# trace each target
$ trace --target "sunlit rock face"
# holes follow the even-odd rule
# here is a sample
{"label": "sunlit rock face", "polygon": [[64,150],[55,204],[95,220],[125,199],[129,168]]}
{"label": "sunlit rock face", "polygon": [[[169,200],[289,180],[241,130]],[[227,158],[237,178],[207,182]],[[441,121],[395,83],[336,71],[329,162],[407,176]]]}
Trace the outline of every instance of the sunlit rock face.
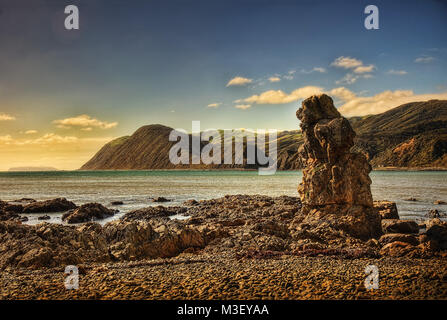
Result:
{"label": "sunlit rock face", "polygon": [[370,185],[371,181],[369,175],[371,168],[364,154],[354,153],[349,150],[354,144],[355,133],[347,119],[338,112],[329,96],[324,94],[313,96],[303,101],[302,106],[297,112],[305,143],[299,149],[302,163],[306,166],[303,172],[303,179],[298,189],[303,206],[303,212],[308,215],[308,222],[320,223],[324,221],[329,223],[332,227],[337,226],[354,236],[361,238],[377,237],[380,233],[380,217],[373,207],[373,202]]}

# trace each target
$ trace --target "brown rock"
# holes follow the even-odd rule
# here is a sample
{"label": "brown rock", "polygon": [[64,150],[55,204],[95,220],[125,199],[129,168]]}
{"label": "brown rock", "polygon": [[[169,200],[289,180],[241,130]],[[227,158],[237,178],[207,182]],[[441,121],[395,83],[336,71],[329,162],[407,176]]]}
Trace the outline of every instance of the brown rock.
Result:
{"label": "brown rock", "polygon": [[434,201],[434,204],[437,205],[443,205],[447,204],[447,202],[441,200],[438,200]]}
{"label": "brown rock", "polygon": [[409,234],[416,233],[416,235],[419,231],[419,227],[418,224],[414,221],[405,220],[389,219],[383,219],[382,222],[382,229],[384,233],[398,233]]}
{"label": "brown rock", "polygon": [[410,252],[415,250],[415,247],[410,244],[404,242],[396,241],[395,242],[389,243],[384,246],[380,251],[380,254],[383,255],[397,257],[405,256],[409,254]]}
{"label": "brown rock", "polygon": [[443,221],[439,219],[432,219],[426,223],[427,227],[426,233],[427,237],[431,240],[435,240],[439,245],[440,250],[446,250],[447,248],[447,222]]}
{"label": "brown rock", "polygon": [[[303,171],[303,179],[298,189],[303,207],[303,212],[308,216],[305,220],[306,224],[315,225],[323,222],[319,219],[324,217],[324,222],[333,227],[340,228],[344,231],[358,238],[367,239],[381,234],[380,215],[373,208],[373,201],[370,188],[371,182],[369,175],[371,167],[363,154],[349,152],[354,143],[355,133],[348,120],[340,115],[329,96],[323,95],[313,96],[303,101],[302,106],[297,112],[303,134],[304,143],[300,148],[301,160],[305,167]],[[309,216],[313,212],[316,208],[319,218]]]}
{"label": "brown rock", "polygon": [[70,224],[75,223],[79,223],[91,221],[96,220],[100,220],[112,216],[119,211],[115,210],[109,209],[97,203],[89,203],[82,206],[74,210],[68,212],[62,216],[62,220]]}
{"label": "brown rock", "polygon": [[389,243],[396,242],[396,241],[410,244],[416,246],[420,243],[417,237],[413,235],[407,234],[393,233],[389,233],[391,234],[386,234],[382,236],[379,240],[380,244],[383,246]]}
{"label": "brown rock", "polygon": [[172,201],[168,199],[163,197],[155,197],[157,198],[153,198],[152,201],[153,202],[168,202]]}
{"label": "brown rock", "polygon": [[382,219],[399,219],[399,217],[397,207],[395,202],[385,201],[374,201],[373,205],[376,210],[378,210],[379,213]]}
{"label": "brown rock", "polygon": [[33,202],[23,207],[23,213],[45,213],[60,212],[64,212],[73,209],[77,207],[74,203],[64,198],[59,198],[45,201]]}

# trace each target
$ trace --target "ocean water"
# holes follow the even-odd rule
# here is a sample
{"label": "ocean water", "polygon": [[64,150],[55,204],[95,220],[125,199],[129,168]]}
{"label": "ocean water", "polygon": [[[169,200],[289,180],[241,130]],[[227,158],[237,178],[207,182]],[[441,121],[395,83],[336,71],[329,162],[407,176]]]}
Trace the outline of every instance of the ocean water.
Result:
{"label": "ocean water", "polygon": [[[256,171],[88,171],[58,171],[56,172],[0,172],[0,199],[6,201],[24,198],[43,200],[64,197],[79,205],[90,202],[98,202],[108,207],[120,210],[119,214],[101,222],[104,223],[118,218],[130,210],[161,204],[151,202],[152,197],[162,196],[173,200],[162,205],[179,205],[186,200],[191,199],[201,200],[221,197],[228,194],[259,194],[273,196],[286,195],[297,196],[297,187],[303,175],[300,171],[279,172],[271,176],[259,176]],[[431,209],[435,208],[443,212],[447,212],[447,205],[433,205],[434,200],[447,201],[447,171],[432,172],[424,171],[417,172],[401,171],[373,171],[371,175],[373,196],[375,200],[387,200],[396,201],[401,219],[421,219]],[[61,213],[50,214],[50,222],[61,223]],[[37,219],[39,214],[28,215],[30,224],[40,223]],[[113,207],[109,204],[113,201],[123,201],[125,205]],[[410,197],[419,199],[415,202],[403,200]]]}

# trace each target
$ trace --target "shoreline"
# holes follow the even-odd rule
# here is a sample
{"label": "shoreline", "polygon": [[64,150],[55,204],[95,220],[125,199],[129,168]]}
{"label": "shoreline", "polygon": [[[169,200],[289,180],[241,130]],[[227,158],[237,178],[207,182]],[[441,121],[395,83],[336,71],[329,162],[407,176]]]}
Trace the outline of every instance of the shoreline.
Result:
{"label": "shoreline", "polygon": [[[331,227],[311,226],[303,222],[300,199],[283,195],[278,197],[235,195],[211,200],[189,201],[178,207],[150,207],[127,213],[119,219],[102,225],[92,222],[75,225],[60,225],[45,223],[31,226],[12,221],[0,221],[0,243],[4,244],[0,257],[0,285],[4,288],[0,294],[1,299],[219,299],[447,299],[447,251],[431,251],[430,243],[419,234],[388,234],[383,238],[361,240],[352,236],[349,230],[341,232]],[[80,290],[65,290],[64,283],[66,276],[64,269],[68,264],[79,267]],[[365,290],[365,266],[376,265],[380,272],[380,290]],[[389,219],[397,214],[390,202],[377,203],[382,219]],[[173,212],[191,217],[186,220],[169,220]],[[403,220],[398,220],[396,226],[409,224]]]}

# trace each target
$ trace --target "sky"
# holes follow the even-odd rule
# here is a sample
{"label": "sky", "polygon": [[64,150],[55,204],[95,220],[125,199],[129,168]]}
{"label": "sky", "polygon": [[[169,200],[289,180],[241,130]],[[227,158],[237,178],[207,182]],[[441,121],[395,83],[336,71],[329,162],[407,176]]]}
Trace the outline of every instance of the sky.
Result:
{"label": "sky", "polygon": [[[347,117],[381,113],[403,103],[433,99],[447,99],[447,1],[435,0],[384,1],[232,0],[90,0],[86,1],[64,0],[0,0],[0,170],[21,166],[53,166],[59,169],[77,169],[107,142],[114,138],[131,134],[142,125],[158,123],[191,131],[191,121],[200,120],[202,129],[216,128],[223,129],[239,128],[297,130],[299,125],[295,113],[303,98],[323,92],[332,96],[341,113]],[[79,8],[80,30],[65,30],[66,5],[75,5]],[[379,11],[379,30],[367,30],[364,25],[366,5],[375,4]]]}

